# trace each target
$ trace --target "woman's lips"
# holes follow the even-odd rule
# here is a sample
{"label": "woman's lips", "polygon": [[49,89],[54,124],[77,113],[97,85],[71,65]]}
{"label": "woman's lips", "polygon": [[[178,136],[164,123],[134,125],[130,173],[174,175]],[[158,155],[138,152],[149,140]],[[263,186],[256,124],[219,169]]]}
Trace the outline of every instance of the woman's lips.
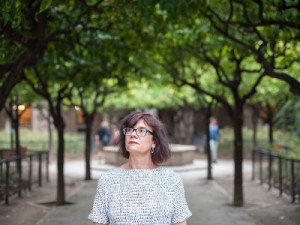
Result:
{"label": "woman's lips", "polygon": [[133,141],[129,141],[129,144],[139,144],[137,142]]}

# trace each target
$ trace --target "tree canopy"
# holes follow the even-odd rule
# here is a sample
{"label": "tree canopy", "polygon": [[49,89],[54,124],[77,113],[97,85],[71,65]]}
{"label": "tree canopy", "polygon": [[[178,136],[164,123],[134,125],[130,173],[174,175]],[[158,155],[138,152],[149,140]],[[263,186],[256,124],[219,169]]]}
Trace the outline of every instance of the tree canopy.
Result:
{"label": "tree canopy", "polygon": [[[61,110],[65,102],[80,105],[90,119],[98,105],[104,108],[176,108],[188,105],[195,107],[205,106],[203,99],[214,100],[223,105],[234,122],[235,137],[234,141],[237,179],[235,181],[239,197],[234,204],[242,206],[242,144],[243,106],[254,97],[266,104],[275,105],[273,99],[262,95],[279,96],[286,84],[291,93],[299,98],[300,93],[299,56],[300,15],[299,2],[295,1],[215,0],[171,0],[101,0],[71,0],[67,1],[45,0],[22,1],[18,0],[5,0],[0,2],[0,111],[4,106],[10,94],[17,84],[25,80],[38,94],[47,100],[57,129],[60,135],[60,179],[58,183],[63,184],[63,138],[64,122],[61,116]],[[60,202],[64,203],[64,196],[60,196]]]}

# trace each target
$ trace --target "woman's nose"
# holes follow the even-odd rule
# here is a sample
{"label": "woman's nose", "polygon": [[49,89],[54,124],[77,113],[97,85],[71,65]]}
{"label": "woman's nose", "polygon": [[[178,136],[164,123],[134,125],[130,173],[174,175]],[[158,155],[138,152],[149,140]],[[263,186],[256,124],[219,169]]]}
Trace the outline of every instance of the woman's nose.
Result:
{"label": "woman's nose", "polygon": [[130,138],[131,137],[137,138],[139,136],[135,133],[137,132],[133,132],[130,134]]}

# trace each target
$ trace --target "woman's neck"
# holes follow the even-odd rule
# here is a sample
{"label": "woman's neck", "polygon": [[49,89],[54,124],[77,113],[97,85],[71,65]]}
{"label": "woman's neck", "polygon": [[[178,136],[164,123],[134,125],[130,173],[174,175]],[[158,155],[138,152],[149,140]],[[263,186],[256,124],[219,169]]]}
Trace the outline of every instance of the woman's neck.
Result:
{"label": "woman's neck", "polygon": [[150,159],[146,158],[147,159],[143,158],[129,157],[129,159],[127,163],[123,164],[123,166],[122,167],[126,169],[152,169],[157,167],[158,166],[154,164],[151,158]]}

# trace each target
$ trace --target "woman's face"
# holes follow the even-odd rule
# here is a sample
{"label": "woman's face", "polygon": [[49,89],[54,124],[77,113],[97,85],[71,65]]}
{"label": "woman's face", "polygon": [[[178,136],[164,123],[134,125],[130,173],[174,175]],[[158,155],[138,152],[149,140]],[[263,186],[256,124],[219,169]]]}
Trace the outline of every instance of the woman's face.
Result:
{"label": "woman's face", "polygon": [[[155,148],[155,145],[153,135],[148,132],[147,133],[146,135],[141,137],[136,134],[136,132],[134,132],[129,135],[125,135],[125,145],[126,149],[130,154],[141,155],[151,155],[151,153],[150,153],[152,148]],[[135,124],[133,128],[145,128],[151,132],[153,132],[152,128],[145,123],[142,119]]]}

